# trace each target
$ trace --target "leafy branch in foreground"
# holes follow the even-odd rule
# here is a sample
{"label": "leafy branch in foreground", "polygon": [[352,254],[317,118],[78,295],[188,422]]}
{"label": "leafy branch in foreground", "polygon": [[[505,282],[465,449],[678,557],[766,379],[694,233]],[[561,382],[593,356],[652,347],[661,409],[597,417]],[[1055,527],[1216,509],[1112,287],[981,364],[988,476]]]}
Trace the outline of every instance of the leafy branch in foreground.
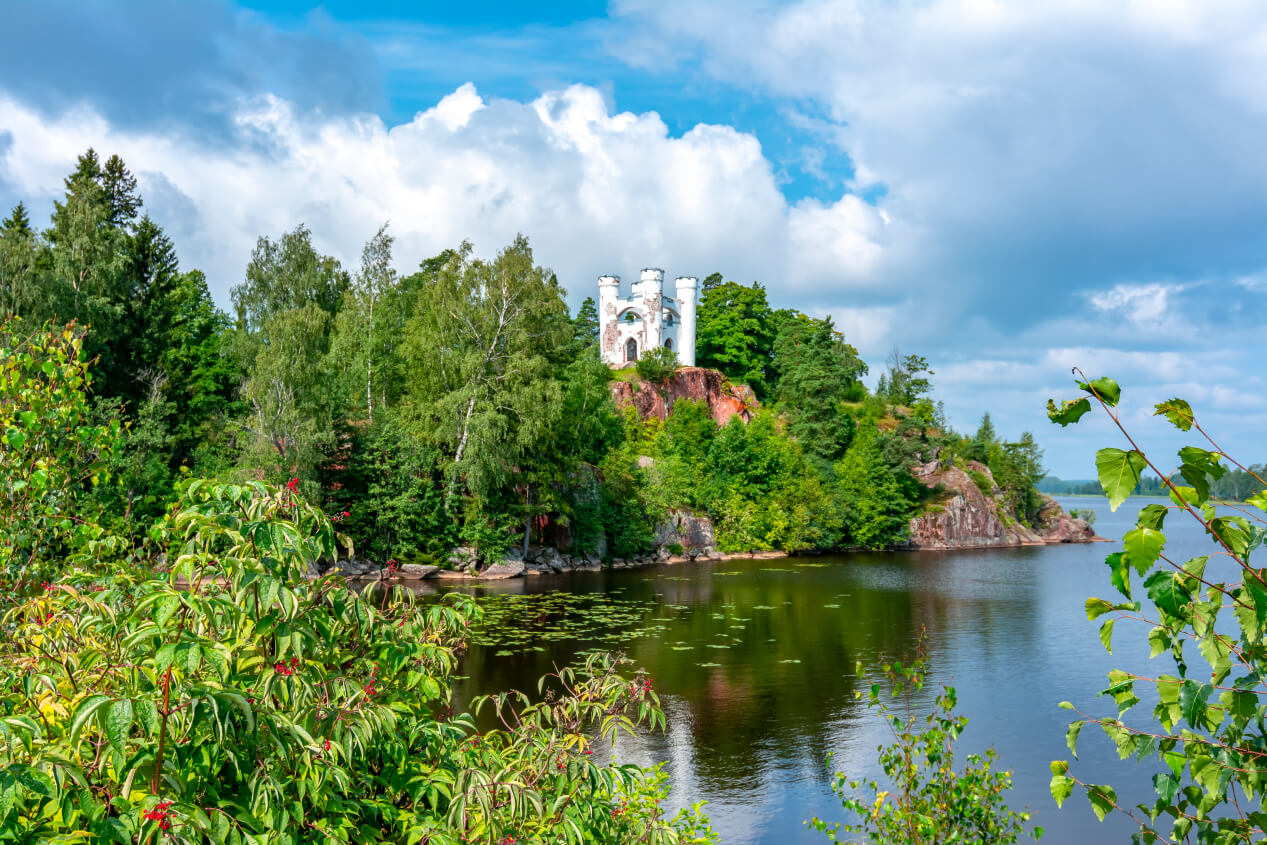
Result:
{"label": "leafy branch in foreground", "polygon": [[[1138,826],[1133,842],[1177,841],[1223,843],[1261,841],[1267,829],[1267,706],[1262,698],[1267,692],[1267,571],[1253,566],[1250,559],[1267,535],[1267,493],[1250,496],[1247,508],[1211,497],[1211,484],[1228,471],[1225,462],[1262,479],[1231,458],[1198,423],[1189,403],[1179,398],[1156,404],[1154,413],[1184,432],[1197,432],[1205,443],[1179,448],[1177,469],[1160,469],[1121,422],[1119,385],[1110,378],[1090,380],[1075,369],[1084,396],[1060,404],[1048,402],[1049,418],[1063,426],[1076,422],[1096,405],[1115,425],[1131,448],[1102,448],[1095,457],[1100,483],[1114,510],[1130,495],[1146,469],[1158,475],[1172,504],[1150,504],[1141,509],[1135,527],[1123,536],[1123,549],[1107,556],[1111,582],[1126,601],[1089,598],[1085,604],[1089,620],[1110,616],[1101,625],[1101,640],[1111,654],[1115,624],[1122,620],[1147,625],[1151,658],[1168,654],[1175,673],[1138,674],[1114,669],[1102,694],[1114,698],[1117,716],[1086,717],[1070,724],[1066,741],[1075,758],[1082,728],[1096,724],[1114,742],[1121,758],[1155,756],[1164,766],[1153,778],[1155,801],[1132,808],[1121,805],[1112,786],[1086,783],[1070,772],[1069,761],[1053,761],[1051,793],[1059,805],[1081,786],[1100,820],[1113,810],[1129,816]],[[1197,521],[1213,543],[1212,553],[1181,562],[1166,553],[1164,523],[1172,511]],[[1123,719],[1138,703],[1136,684],[1154,687],[1158,702],[1152,711],[1153,726],[1128,725]],[[1139,576],[1152,607],[1146,609],[1133,595],[1132,572]],[[1192,647],[1204,662],[1189,666]],[[1086,716],[1066,701],[1062,706]]]}
{"label": "leafy branch in foreground", "polygon": [[466,597],[424,605],[402,588],[360,597],[331,576],[309,584],[300,575],[310,560],[334,553],[337,538],[328,519],[287,488],[198,482],[186,484],[179,507],[156,533],[172,564],[168,574],[104,574],[78,569],[7,607],[0,650],[0,842],[48,841],[269,843],[390,841],[407,843],[608,842],[671,843],[709,840],[711,833],[696,809],[671,818],[658,806],[665,784],[657,771],[593,761],[590,744],[641,724],[664,725],[657,696],[642,675],[628,676],[625,660],[601,655],[555,674],[554,694],[543,704],[515,695],[493,699],[506,727],[480,733],[472,715],[448,715],[456,653],[479,609]]}
{"label": "leafy branch in foreground", "polygon": [[[1004,802],[1004,795],[1011,787],[1011,772],[993,770],[997,752],[990,748],[984,755],[970,754],[963,769],[956,772],[954,746],[969,720],[955,713],[957,701],[954,687],[943,687],[930,712],[920,716],[913,696],[923,688],[928,670],[921,644],[913,661],[885,663],[881,668],[894,699],[902,700],[896,711],[886,700],[878,683],[872,684],[866,696],[868,707],[880,713],[892,734],[893,742],[877,749],[889,789],[872,780],[852,780],[837,772],[831,787],[856,821],[833,825],[815,817],[808,824],[836,843],[847,841],[840,838],[841,831],[862,836],[852,841],[884,845],[931,845],[943,843],[1017,843],[1022,837],[1040,839],[1044,831],[1038,826],[1027,836],[1025,828],[1031,813],[1013,811]],[[861,662],[857,668],[860,678],[865,672]]]}

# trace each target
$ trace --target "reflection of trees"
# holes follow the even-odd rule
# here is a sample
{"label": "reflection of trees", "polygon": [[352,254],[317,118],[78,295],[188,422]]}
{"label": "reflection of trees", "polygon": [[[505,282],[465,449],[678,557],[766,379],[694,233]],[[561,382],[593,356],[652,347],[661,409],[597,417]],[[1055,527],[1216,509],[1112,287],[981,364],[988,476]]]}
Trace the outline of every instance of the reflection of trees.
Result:
{"label": "reflection of trees", "polygon": [[[1029,581],[1037,548],[980,552],[859,554],[812,560],[827,566],[803,566],[804,560],[732,561],[717,565],[667,567],[576,581],[568,586],[599,591],[622,588],[618,598],[655,605],[654,616],[670,621],[667,631],[628,642],[623,649],[652,675],[661,694],[672,697],[677,712],[667,736],[646,737],[629,746],[652,760],[674,760],[676,770],[689,759],[691,772],[677,772],[709,794],[758,789],[778,770],[796,769],[825,780],[824,758],[855,731],[847,726],[866,715],[854,699],[854,663],[909,653],[922,627],[927,629],[935,674],[955,659],[977,668],[1016,662],[1015,651],[1038,647],[1037,585]],[[536,640],[548,650],[497,658],[493,648],[474,648],[463,664],[462,700],[475,693],[515,688],[535,694],[537,678],[600,643]],[[561,620],[532,618],[526,612],[502,621],[540,631]],[[528,592],[555,585],[531,581]],[[963,687],[972,679],[960,676],[955,681]],[[694,648],[674,650],[680,641]]]}

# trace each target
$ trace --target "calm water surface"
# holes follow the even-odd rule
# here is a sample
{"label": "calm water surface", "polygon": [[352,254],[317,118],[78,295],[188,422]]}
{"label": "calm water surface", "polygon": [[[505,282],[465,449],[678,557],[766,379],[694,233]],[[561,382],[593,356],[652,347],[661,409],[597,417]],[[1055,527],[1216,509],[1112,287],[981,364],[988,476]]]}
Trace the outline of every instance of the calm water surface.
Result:
{"label": "calm water surface", "polygon": [[[510,688],[535,691],[538,677],[589,649],[622,650],[652,673],[668,714],[668,732],[619,740],[614,755],[624,762],[665,762],[672,777],[674,806],[702,799],[725,842],[737,844],[827,842],[803,823],[812,816],[841,821],[842,809],[830,789],[826,755],[835,752],[834,766],[856,776],[878,776],[874,749],[888,734],[883,724],[855,699],[855,661],[907,652],[926,629],[934,679],[957,687],[961,711],[972,720],[961,742],[961,754],[993,745],[1016,780],[1010,804],[1030,807],[1047,831],[1045,843],[1126,842],[1132,829],[1124,818],[1097,823],[1084,797],[1077,793],[1058,811],[1048,795],[1049,761],[1068,758],[1064,737],[1070,715],[1056,705],[1067,698],[1092,713],[1112,714],[1112,700],[1096,698],[1110,668],[1149,669],[1144,629],[1119,622],[1113,656],[1106,654],[1082,607],[1087,595],[1113,596],[1103,559],[1116,546],[1091,544],[980,551],[865,554],[675,566],[525,579],[493,588],[476,588],[494,614],[487,644],[474,646],[464,662],[458,698]],[[1154,763],[1121,762],[1106,737],[1089,729],[1083,735],[1074,772],[1087,781],[1113,784],[1126,805],[1150,799]],[[1133,525],[1134,515],[1147,500],[1134,498],[1112,515],[1100,499],[1073,498],[1062,504],[1098,510],[1098,533],[1116,540]],[[1200,531],[1172,517],[1167,550],[1183,560],[1206,551]]]}

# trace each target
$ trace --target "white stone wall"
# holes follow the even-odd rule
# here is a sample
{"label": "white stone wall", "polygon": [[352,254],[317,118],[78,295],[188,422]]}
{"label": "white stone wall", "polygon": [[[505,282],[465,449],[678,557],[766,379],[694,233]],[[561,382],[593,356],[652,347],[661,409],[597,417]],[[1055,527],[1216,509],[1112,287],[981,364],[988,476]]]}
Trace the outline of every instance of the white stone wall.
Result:
{"label": "white stone wall", "polygon": [[[611,366],[620,367],[629,365],[654,347],[667,345],[677,353],[679,362],[689,366],[694,364],[695,278],[683,276],[677,280],[677,297],[663,295],[663,272],[655,267],[642,270],[638,282],[633,284],[630,298],[620,297],[620,279],[616,276],[599,276],[599,294],[600,346],[602,359]],[[688,296],[689,301],[678,297]]]}

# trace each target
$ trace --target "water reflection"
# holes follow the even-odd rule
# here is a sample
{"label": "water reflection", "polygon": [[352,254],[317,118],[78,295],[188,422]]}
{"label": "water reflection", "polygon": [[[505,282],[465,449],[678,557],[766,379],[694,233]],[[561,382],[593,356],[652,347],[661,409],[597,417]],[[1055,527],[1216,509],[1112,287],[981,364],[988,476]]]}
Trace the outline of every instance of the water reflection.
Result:
{"label": "water reflection", "polygon": [[[469,589],[503,610],[487,645],[474,647],[464,661],[458,698],[508,688],[536,691],[536,678],[589,649],[623,649],[655,677],[670,719],[666,734],[621,739],[614,752],[619,759],[642,763],[665,762],[673,778],[675,805],[707,799],[715,825],[730,843],[825,842],[802,825],[811,815],[840,819],[839,803],[830,793],[825,757],[834,751],[837,766],[859,776],[875,776],[875,747],[888,733],[855,699],[854,661],[906,654],[926,628],[935,676],[957,686],[963,711],[973,720],[964,738],[964,753],[995,744],[1005,765],[1015,769],[1014,803],[1038,810],[1050,842],[1124,841],[1131,830],[1121,819],[1100,825],[1077,798],[1058,813],[1047,793],[1048,761],[1069,756],[1063,742],[1068,713],[1055,706],[1063,698],[1104,711],[1095,696],[1109,668],[1147,664],[1143,637],[1118,633],[1119,649],[1108,657],[1081,608],[1087,594],[1109,592],[1102,559],[1112,546],[1069,545],[951,553],[894,553],[674,566],[518,580]],[[1093,781],[1114,783],[1130,803],[1147,798],[1152,767],[1119,762],[1109,742],[1086,732],[1079,772]],[[1138,506],[1134,502],[1115,515],[1101,514],[1100,533],[1121,536]],[[1201,535],[1172,534],[1172,547],[1199,553]]]}

